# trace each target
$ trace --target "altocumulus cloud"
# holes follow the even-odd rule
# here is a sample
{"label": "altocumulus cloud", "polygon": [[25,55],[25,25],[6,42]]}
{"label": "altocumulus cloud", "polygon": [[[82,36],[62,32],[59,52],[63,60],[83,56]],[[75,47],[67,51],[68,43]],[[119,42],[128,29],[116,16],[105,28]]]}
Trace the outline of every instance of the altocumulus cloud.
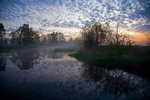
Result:
{"label": "altocumulus cloud", "polygon": [[25,23],[31,24],[30,25],[30,26],[41,32],[48,31],[46,32],[56,31],[75,32],[79,32],[79,30],[86,22],[87,21],[94,21],[109,22],[112,24],[110,25],[115,25],[117,19],[118,20],[124,24],[123,28],[126,28],[138,31],[150,31],[150,14],[149,16],[150,10],[149,12],[150,4],[150,0],[0,0],[0,22],[1,22],[5,25],[6,29],[11,31],[11,30],[15,29],[21,25]]}

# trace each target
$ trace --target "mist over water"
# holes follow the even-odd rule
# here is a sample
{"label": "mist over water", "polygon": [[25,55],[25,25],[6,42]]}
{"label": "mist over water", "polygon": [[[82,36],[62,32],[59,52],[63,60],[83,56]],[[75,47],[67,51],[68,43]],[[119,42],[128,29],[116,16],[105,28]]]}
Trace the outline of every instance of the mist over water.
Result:
{"label": "mist over water", "polygon": [[81,62],[76,59],[67,55],[72,52],[56,52],[55,50],[59,48],[76,48],[77,46],[70,44],[59,44],[58,46],[54,45],[40,48],[29,48],[18,50],[14,50],[9,53],[0,53],[0,64],[1,62],[0,69],[0,89],[1,100],[5,99],[28,100],[34,100],[32,99],[41,100],[100,100],[98,99],[107,100],[111,100],[115,99],[120,100],[144,100],[148,98],[150,91],[150,81],[147,80],[133,74],[130,74],[121,70],[110,70],[87,64]]}
{"label": "mist over water", "polygon": [[150,0],[0,0],[0,100],[149,100],[150,96],[150,37],[150,13]]}

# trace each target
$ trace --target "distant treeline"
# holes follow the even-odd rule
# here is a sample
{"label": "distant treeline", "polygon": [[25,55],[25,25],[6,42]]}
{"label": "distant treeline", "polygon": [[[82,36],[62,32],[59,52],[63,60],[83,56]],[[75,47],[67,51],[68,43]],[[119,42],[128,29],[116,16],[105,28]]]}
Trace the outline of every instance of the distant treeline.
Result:
{"label": "distant treeline", "polygon": [[[85,48],[98,48],[103,45],[110,47],[110,49],[116,49],[116,51],[121,48],[124,47],[128,47],[137,46],[135,42],[127,35],[119,32],[119,27],[118,23],[116,29],[114,29],[107,23],[103,24],[99,22],[92,23],[88,22],[87,22],[84,27],[82,27],[81,31],[81,35],[82,35],[80,39],[73,39],[79,41],[80,40],[82,40]],[[66,41],[63,33],[59,32],[53,32],[50,34],[45,34],[47,35],[41,34],[37,31],[34,31],[30,26],[29,28],[29,24],[24,24],[14,31],[9,34],[9,37],[11,38],[4,38],[5,36],[5,29],[3,24],[1,22],[0,25],[0,46],[10,45],[13,46],[23,46],[33,44],[49,44],[59,42],[64,42]],[[73,41],[73,40],[71,37],[69,41]]]}
{"label": "distant treeline", "polygon": [[0,27],[0,42],[1,40],[0,46],[4,46],[8,45],[15,46],[25,46],[33,44],[50,44],[56,42],[64,42],[65,40],[64,34],[60,32],[54,32],[50,34],[44,35],[39,35],[41,34],[37,31],[34,31],[30,26],[29,28],[29,24],[24,24],[14,31],[9,34],[9,38],[5,39],[7,38],[4,38],[6,34],[5,31],[4,25],[1,22]]}

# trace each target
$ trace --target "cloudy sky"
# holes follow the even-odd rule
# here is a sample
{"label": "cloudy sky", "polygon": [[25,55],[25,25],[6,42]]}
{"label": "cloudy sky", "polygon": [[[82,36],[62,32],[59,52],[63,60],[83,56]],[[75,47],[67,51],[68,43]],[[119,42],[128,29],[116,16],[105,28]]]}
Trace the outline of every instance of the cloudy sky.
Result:
{"label": "cloudy sky", "polygon": [[119,22],[119,23],[123,25],[122,27],[128,29],[131,33],[132,35],[136,35],[140,37],[143,36],[148,35],[150,32],[150,0],[0,0],[0,23],[3,23],[7,31],[12,31],[19,27],[21,25],[25,23],[29,24],[32,27],[42,33],[48,33],[54,31],[60,31],[66,33],[72,34],[77,33],[79,32],[81,27],[87,22],[85,21],[90,21],[94,22],[95,21],[108,22],[112,25],[116,25],[116,21],[118,18]]}

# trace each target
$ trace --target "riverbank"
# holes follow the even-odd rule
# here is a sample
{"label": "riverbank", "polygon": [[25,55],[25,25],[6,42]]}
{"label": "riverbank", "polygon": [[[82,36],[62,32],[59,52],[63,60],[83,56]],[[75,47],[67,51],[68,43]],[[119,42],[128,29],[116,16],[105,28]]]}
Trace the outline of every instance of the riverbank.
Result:
{"label": "riverbank", "polygon": [[136,56],[132,56],[126,55],[120,56],[110,55],[112,56],[108,55],[101,55],[95,52],[91,52],[90,50],[90,52],[87,50],[81,50],[77,51],[77,52],[73,54],[69,54],[69,56],[75,57],[77,59],[83,62],[87,63],[91,65],[97,65],[95,66],[106,68],[111,70],[118,69],[123,70],[127,72],[136,74],[145,78],[150,79],[150,66],[149,68],[150,64],[150,56],[140,56],[142,55]]}

